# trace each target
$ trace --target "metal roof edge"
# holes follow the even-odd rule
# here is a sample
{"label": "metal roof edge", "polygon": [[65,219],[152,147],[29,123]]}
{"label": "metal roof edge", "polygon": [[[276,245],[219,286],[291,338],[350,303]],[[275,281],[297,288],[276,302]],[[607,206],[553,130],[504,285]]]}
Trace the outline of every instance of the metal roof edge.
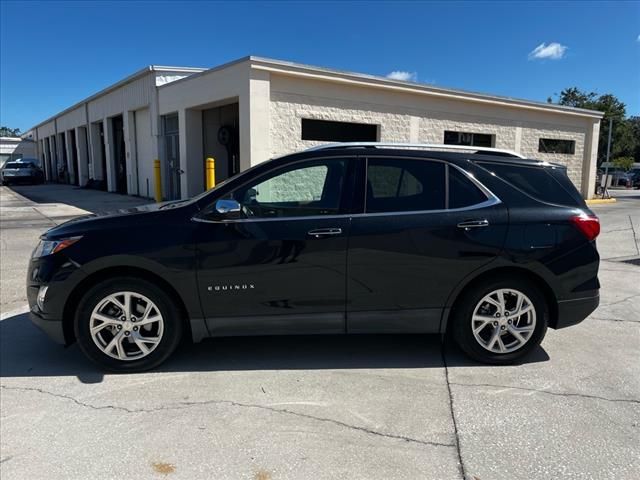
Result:
{"label": "metal roof edge", "polygon": [[193,73],[206,71],[206,68],[190,67],[176,67],[166,66],[148,65],[119,81],[106,87],[103,89],[77,102],[63,110],[49,117],[45,120],[31,127],[29,130],[34,130],[43,125],[49,123],[55,119],[87,103],[111,92],[148,74],[156,72]]}
{"label": "metal roof edge", "polygon": [[165,84],[158,87],[160,89],[168,87],[168,86],[177,84],[181,82],[209,74],[218,71],[225,69],[232,66],[246,62],[251,61],[252,57],[250,56],[246,56],[239,58],[211,68],[203,70],[187,77]]}

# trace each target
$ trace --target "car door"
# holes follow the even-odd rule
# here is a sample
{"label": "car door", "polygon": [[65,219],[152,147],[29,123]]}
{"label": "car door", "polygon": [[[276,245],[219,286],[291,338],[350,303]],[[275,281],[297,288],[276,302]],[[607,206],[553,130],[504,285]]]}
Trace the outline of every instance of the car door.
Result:
{"label": "car door", "polygon": [[353,215],[348,256],[347,323],[348,332],[438,332],[442,312],[453,289],[468,275],[496,257],[503,244],[507,226],[507,211],[499,200],[462,170],[445,162],[418,158],[394,158],[373,156],[366,159],[359,182],[365,182],[363,212]]}
{"label": "car door", "polygon": [[213,208],[201,215],[197,234],[198,282],[203,310],[210,332],[215,335],[276,333],[345,333],[346,273],[346,253],[350,218],[345,214],[352,188],[347,188],[347,182],[353,182],[351,160],[343,158],[301,160],[247,181],[224,198],[241,205],[242,215],[235,219],[220,218]]}

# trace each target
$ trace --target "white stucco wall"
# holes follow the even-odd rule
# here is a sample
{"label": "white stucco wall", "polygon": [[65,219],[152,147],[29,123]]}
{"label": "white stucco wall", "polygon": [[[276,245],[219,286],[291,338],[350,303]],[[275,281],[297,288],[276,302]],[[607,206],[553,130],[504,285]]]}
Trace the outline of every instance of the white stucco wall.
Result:
{"label": "white stucco wall", "polygon": [[137,156],[138,180],[139,195],[146,197],[153,197],[154,188],[153,165],[154,158],[153,154],[150,115],[148,107],[135,111],[135,137]]}

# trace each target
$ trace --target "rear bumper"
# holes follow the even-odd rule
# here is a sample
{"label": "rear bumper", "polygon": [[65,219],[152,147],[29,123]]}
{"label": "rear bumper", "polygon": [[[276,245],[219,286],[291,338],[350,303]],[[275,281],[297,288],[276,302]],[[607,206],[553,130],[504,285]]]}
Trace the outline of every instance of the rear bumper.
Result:
{"label": "rear bumper", "polygon": [[31,310],[30,315],[30,320],[39,328],[43,331],[54,341],[59,344],[64,345],[66,344],[62,320],[51,320],[45,319],[37,313]]}
{"label": "rear bumper", "polygon": [[599,305],[599,293],[598,295],[591,297],[568,300],[558,302],[558,317],[554,328],[558,329],[563,328],[577,324],[581,322],[591,314]]}

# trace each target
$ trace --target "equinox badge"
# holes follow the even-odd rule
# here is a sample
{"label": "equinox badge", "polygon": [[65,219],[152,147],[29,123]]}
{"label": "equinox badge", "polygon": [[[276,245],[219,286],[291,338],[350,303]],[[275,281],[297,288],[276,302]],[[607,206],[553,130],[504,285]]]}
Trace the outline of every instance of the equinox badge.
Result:
{"label": "equinox badge", "polygon": [[208,286],[207,289],[209,291],[220,292],[231,291],[235,291],[248,290],[255,289],[255,285],[251,283],[246,283],[244,284],[232,284],[218,285]]}

